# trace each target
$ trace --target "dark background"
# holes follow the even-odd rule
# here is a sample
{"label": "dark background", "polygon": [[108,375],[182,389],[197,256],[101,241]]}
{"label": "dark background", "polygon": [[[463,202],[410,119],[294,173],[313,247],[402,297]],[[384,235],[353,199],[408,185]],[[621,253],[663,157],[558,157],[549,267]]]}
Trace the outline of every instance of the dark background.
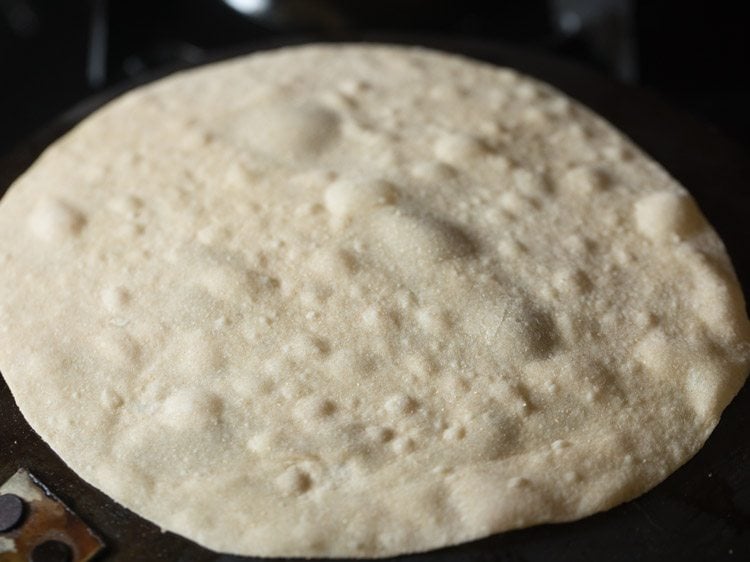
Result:
{"label": "dark background", "polygon": [[612,77],[650,89],[675,106],[680,107],[714,125],[746,147],[750,146],[750,91],[742,82],[750,61],[748,20],[742,15],[745,2],[660,2],[652,0],[540,0],[479,2],[472,0],[122,0],[0,0],[0,155],[66,109],[103,88],[121,84],[154,68],[199,62],[208,55],[298,33],[317,38],[354,38],[368,30],[416,36],[433,35],[463,36],[500,41],[575,59]]}

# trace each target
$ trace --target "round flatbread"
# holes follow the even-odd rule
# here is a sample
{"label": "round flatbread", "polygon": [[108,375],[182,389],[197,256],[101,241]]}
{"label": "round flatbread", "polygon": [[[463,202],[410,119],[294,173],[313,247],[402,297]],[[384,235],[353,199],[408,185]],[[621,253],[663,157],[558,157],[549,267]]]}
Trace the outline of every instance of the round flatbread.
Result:
{"label": "round flatbread", "polygon": [[281,49],[185,72],[127,94],[91,116],[53,146],[17,181],[0,204],[0,367],[25,417],[78,474],[140,515],[215,550],[251,555],[377,557],[440,547],[535,523],[577,519],[632,498],[654,486],[699,450],[744,380],[750,363],[750,329],[741,292],[721,242],[684,189],[610,125],[552,88],[515,72],[420,48],[340,45]]}

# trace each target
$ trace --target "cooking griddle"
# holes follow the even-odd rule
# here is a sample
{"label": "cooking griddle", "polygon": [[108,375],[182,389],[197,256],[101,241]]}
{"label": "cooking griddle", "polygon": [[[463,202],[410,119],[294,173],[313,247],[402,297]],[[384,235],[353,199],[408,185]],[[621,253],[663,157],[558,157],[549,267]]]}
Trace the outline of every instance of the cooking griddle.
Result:
{"label": "cooking griddle", "polygon": [[[503,561],[528,562],[707,560],[750,561],[750,388],[745,386],[723,414],[721,422],[700,453],[649,493],[611,510],[573,523],[545,525],[500,534],[466,544],[399,558],[405,562]],[[377,35],[346,39],[423,45],[518,69],[552,84],[606,118],[661,164],[691,192],[726,244],[747,295],[750,281],[750,228],[745,214],[750,208],[750,156],[715,131],[643,91],[618,84],[578,65],[546,55],[492,43],[428,38],[408,38]],[[81,518],[106,542],[106,549],[96,560],[119,561],[239,562],[259,559],[216,554],[172,533],[163,531],[113,501],[75,475],[25,422],[5,384],[0,377],[0,484],[22,467],[29,470]],[[99,95],[72,109],[0,162],[0,193],[26,169],[47,145],[106,102],[139,82]],[[265,44],[203,61],[208,62],[282,44]],[[283,44],[302,43],[315,38],[303,38]],[[150,79],[169,74],[172,69]]]}

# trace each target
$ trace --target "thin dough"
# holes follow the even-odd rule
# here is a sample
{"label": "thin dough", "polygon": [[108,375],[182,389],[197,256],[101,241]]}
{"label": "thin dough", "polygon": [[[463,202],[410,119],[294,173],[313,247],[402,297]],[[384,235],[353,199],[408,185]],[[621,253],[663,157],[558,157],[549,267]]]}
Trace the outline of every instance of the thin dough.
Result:
{"label": "thin dough", "polygon": [[130,92],[87,119],[46,151],[0,202],[0,367],[23,413],[36,430],[76,472],[127,507],[160,525],[218,551],[267,556],[376,557],[431,549],[533,524],[576,519],[621,503],[655,486],[699,449],[744,381],[750,361],[750,331],[742,295],[722,244],[682,186],[610,125],[550,87],[515,72],[428,50],[385,46],[324,45],[276,50],[189,71]]}

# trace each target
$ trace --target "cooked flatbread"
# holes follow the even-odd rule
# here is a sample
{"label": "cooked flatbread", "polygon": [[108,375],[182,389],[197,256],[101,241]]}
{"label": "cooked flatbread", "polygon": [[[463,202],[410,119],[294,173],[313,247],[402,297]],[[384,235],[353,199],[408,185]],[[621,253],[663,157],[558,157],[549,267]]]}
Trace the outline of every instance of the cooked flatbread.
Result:
{"label": "cooked flatbread", "polygon": [[658,165],[603,120],[543,83],[504,69],[422,49],[340,45],[287,48],[184,72],[129,93],[97,112],[56,143],[15,183],[0,204],[0,366],[20,408],[33,427],[76,472],[119,502],[159,525],[218,551],[267,556],[376,557],[431,549],[533,524],[577,519],[635,497],[658,483],[699,450],[744,380],[750,363],[750,330],[742,295],[723,245],[686,191]]}

